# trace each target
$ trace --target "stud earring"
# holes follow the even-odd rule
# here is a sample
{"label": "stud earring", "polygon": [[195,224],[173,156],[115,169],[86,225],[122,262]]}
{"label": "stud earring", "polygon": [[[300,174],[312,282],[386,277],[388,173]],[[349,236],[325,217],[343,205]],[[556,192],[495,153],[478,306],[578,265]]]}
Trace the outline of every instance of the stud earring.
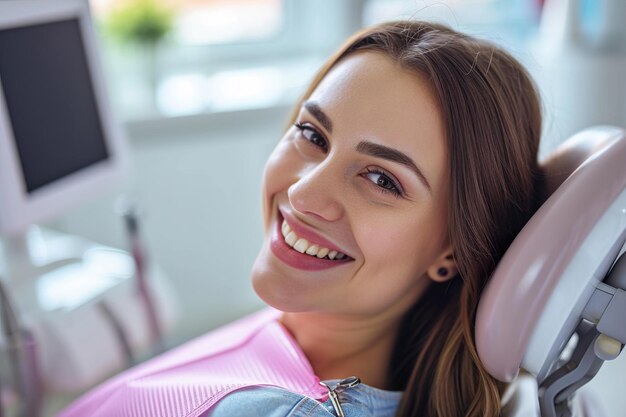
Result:
{"label": "stud earring", "polygon": [[448,269],[444,267],[440,267],[437,272],[439,276],[443,277],[447,276],[448,272]]}

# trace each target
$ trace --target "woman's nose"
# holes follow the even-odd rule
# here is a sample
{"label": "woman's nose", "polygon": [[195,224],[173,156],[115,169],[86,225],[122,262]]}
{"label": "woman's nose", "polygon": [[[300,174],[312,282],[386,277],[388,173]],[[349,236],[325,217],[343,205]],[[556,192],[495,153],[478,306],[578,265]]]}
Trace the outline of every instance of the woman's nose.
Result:
{"label": "woman's nose", "polygon": [[330,165],[321,164],[306,172],[294,183],[288,189],[288,199],[293,209],[303,214],[320,218],[327,221],[334,221],[338,220],[342,217],[344,210],[340,198],[342,193],[341,188],[341,183],[342,177],[339,173],[334,171]]}

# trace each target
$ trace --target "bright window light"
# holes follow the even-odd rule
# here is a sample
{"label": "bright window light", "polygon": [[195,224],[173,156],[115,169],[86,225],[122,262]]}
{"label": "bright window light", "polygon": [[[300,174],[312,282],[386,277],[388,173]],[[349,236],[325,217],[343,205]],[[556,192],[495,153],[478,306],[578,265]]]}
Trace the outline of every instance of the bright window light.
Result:
{"label": "bright window light", "polygon": [[278,0],[178,0],[181,4],[180,15],[176,20],[175,29],[175,37],[178,42],[191,45],[212,44],[239,42],[271,38],[279,32],[283,23],[282,2]]}
{"label": "bright window light", "polygon": [[173,11],[175,15],[172,37],[175,42],[185,45],[199,45],[257,41],[271,38],[279,33],[283,26],[284,17],[282,0],[89,0],[95,17],[104,21],[110,13],[119,8],[123,7],[132,1],[154,1]]}

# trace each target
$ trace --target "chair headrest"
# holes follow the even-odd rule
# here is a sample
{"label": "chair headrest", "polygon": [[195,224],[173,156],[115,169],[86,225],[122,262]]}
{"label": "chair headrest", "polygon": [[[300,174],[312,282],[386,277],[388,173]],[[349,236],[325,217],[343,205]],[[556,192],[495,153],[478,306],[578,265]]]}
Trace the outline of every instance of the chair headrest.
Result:
{"label": "chair headrest", "polygon": [[626,239],[626,133],[618,128],[600,127],[586,130],[576,135],[557,148],[543,163],[549,196],[515,239],[500,262],[483,293],[479,304],[475,326],[475,336],[479,357],[490,374],[501,381],[510,382],[516,377],[520,368],[524,368],[541,380],[556,361],[580,320],[581,314],[596,286],[603,279],[618,255]]}

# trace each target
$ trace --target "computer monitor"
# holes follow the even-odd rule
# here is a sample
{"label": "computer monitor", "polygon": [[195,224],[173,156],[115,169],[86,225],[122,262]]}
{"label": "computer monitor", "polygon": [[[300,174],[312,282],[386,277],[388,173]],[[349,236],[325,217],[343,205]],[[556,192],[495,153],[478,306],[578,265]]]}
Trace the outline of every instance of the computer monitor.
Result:
{"label": "computer monitor", "polygon": [[101,67],[96,36],[86,0],[28,0],[10,1],[2,0],[0,4],[0,235],[10,237],[23,235],[30,224],[51,221],[84,201],[98,196],[125,176],[126,161],[121,131],[111,111]]}

